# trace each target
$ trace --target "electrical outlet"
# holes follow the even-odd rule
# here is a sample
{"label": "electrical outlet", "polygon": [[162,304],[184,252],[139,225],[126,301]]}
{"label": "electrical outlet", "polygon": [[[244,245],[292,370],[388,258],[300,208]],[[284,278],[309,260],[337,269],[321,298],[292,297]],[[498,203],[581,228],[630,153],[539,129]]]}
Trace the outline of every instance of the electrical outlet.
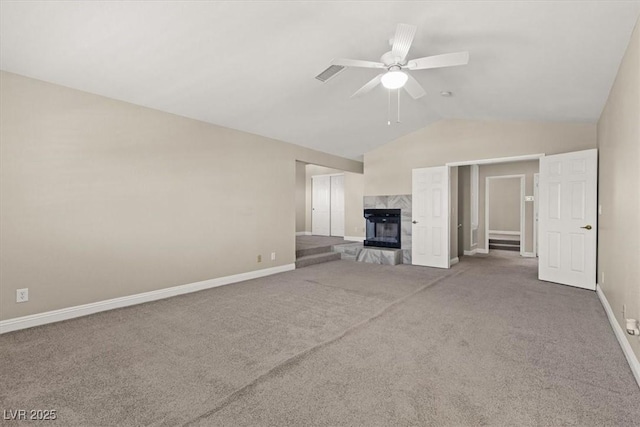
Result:
{"label": "electrical outlet", "polygon": [[23,288],[21,289],[17,289],[16,292],[16,302],[19,303],[27,302],[29,298],[28,295],[28,288]]}
{"label": "electrical outlet", "polygon": [[272,252],[271,255],[271,259],[272,261],[276,260],[276,252]]}
{"label": "electrical outlet", "polygon": [[257,255],[257,262],[260,263],[262,262],[262,257],[261,255]]}

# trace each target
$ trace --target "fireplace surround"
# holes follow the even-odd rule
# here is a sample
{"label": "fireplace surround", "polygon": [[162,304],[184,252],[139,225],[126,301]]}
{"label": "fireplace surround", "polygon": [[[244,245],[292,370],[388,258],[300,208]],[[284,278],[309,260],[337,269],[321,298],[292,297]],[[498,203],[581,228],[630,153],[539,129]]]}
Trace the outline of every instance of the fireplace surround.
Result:
{"label": "fireplace surround", "polygon": [[364,241],[364,246],[368,246],[388,248],[401,248],[401,209],[364,209],[364,217],[366,220],[366,238]]}

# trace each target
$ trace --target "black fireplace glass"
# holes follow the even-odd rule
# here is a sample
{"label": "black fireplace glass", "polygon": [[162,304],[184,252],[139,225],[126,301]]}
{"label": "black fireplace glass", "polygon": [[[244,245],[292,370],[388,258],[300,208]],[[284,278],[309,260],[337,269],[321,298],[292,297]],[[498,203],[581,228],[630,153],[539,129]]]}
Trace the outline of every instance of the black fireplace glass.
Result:
{"label": "black fireplace glass", "polygon": [[366,239],[363,244],[366,246],[370,246],[390,248],[401,248],[401,209],[364,209],[364,217],[366,220]]}

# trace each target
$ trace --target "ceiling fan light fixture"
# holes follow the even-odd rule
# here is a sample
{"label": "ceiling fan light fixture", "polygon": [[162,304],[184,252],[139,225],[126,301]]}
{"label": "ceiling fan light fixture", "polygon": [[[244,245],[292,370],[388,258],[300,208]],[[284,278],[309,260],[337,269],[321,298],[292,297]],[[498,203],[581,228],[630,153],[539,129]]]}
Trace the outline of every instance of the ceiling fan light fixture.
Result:
{"label": "ceiling fan light fixture", "polygon": [[402,71],[398,70],[394,70],[388,72],[381,77],[381,82],[384,87],[388,89],[398,89],[404,86],[408,79],[407,74]]}

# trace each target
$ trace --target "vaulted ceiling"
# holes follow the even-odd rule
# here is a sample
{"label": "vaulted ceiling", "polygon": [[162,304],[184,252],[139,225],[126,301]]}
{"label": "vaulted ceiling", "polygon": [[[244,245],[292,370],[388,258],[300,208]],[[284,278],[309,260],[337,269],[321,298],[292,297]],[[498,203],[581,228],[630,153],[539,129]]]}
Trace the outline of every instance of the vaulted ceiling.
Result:
{"label": "vaulted ceiling", "polygon": [[[25,2],[1,1],[0,66],[4,70],[152,108],[313,148],[346,157],[357,158],[367,151],[444,118],[595,122],[599,117],[640,11],[640,1],[588,1],[342,2]],[[397,98],[391,104],[392,125],[388,125],[388,92],[380,86],[362,98],[350,99],[350,95],[380,71],[349,68],[324,84],[314,78],[335,58],[351,58],[377,61],[386,52],[398,22],[419,26],[409,58],[469,50],[470,60],[466,66],[412,72],[428,93],[416,101],[401,92],[400,123],[396,123]],[[441,90],[453,92],[452,97],[440,97]]]}

